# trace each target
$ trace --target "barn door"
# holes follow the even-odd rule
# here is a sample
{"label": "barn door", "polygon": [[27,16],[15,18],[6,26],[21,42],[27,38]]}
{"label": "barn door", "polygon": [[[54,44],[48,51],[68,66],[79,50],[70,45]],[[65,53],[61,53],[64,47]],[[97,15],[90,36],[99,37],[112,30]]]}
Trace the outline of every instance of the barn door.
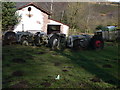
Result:
{"label": "barn door", "polygon": [[60,33],[60,26],[62,25],[48,25],[47,28],[47,34],[56,33]]}

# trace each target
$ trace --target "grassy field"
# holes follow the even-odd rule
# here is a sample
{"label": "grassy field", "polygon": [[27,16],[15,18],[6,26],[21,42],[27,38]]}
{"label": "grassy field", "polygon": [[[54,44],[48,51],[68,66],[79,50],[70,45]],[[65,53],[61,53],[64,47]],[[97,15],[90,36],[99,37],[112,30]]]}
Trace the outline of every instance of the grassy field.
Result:
{"label": "grassy field", "polygon": [[[4,45],[2,54],[3,56],[2,64],[3,68],[3,88],[54,88],[89,88],[89,90],[95,88],[102,88],[100,89],[107,88],[119,88],[119,85],[120,79],[118,76],[118,48],[116,44],[108,43],[107,42],[104,49],[99,51],[89,50],[81,50],[75,51],[68,49],[63,50],[65,51],[53,51],[48,48],[44,47],[25,46],[17,45],[9,46],[5,46]],[[56,80],[57,75],[60,75],[60,79]]]}

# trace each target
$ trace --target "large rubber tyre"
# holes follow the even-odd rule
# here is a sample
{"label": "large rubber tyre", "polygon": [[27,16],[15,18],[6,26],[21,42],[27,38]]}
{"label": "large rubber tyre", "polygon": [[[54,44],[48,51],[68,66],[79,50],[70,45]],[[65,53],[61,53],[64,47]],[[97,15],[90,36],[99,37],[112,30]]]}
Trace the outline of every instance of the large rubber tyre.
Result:
{"label": "large rubber tyre", "polygon": [[24,35],[21,39],[21,45],[28,46],[29,46],[29,44],[28,40]]}
{"label": "large rubber tyre", "polygon": [[66,43],[67,45],[66,38],[62,37],[61,37],[58,43],[59,46],[58,47],[59,50],[63,51],[66,47],[67,46]]}
{"label": "large rubber tyre", "polygon": [[73,41],[73,48],[72,49],[76,50],[80,49],[80,41],[81,40],[77,39]]}
{"label": "large rubber tyre", "polygon": [[49,43],[50,48],[52,48],[52,50],[58,50],[63,51],[65,49],[66,45],[66,38],[62,36],[55,34],[50,38],[48,43]]}
{"label": "large rubber tyre", "polygon": [[100,50],[104,48],[104,40],[100,37],[95,36],[95,37],[92,38],[90,43],[90,47],[95,50]]}
{"label": "large rubber tyre", "polygon": [[3,36],[3,43],[6,44],[10,45],[16,43],[17,41],[16,35],[15,32],[10,32],[12,31],[8,32]]}
{"label": "large rubber tyre", "polygon": [[34,44],[37,46],[41,46],[41,41],[39,36],[35,36],[34,39]]}
{"label": "large rubber tyre", "polygon": [[59,37],[56,35],[52,35],[54,36],[51,36],[49,40],[49,44],[50,48],[54,49],[53,50],[57,49],[58,45],[58,41]]}
{"label": "large rubber tyre", "polygon": [[53,41],[52,48],[52,50],[58,50],[59,46],[59,41],[56,37]]}

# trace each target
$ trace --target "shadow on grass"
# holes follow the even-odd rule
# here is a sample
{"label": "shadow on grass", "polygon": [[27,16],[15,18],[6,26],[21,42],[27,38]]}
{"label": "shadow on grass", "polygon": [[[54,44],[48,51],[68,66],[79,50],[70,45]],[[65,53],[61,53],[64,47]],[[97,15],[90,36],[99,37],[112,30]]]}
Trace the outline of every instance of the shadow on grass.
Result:
{"label": "shadow on grass", "polygon": [[[118,86],[120,85],[120,80],[117,79],[117,78],[110,74],[108,72],[101,68],[97,66],[95,61],[93,61],[90,59],[88,59],[87,55],[80,54],[83,52],[80,52],[76,53],[76,51],[72,51],[71,54],[67,55],[69,54],[67,54],[63,51],[59,52],[61,51],[55,51],[57,52],[64,56],[68,58],[72,61],[72,63],[79,66],[83,68],[87,71],[95,75],[97,75],[95,76],[103,80],[104,82],[112,84]],[[6,50],[9,50],[13,53],[18,54],[19,57],[23,57],[26,58],[24,57],[29,58],[27,57],[31,58],[30,60],[34,59],[30,57],[33,55],[36,55],[37,52],[37,55],[41,54],[41,51],[48,52],[44,50],[46,49],[44,48],[34,48],[34,49],[31,47],[26,47],[16,48],[19,46],[17,46],[15,47],[11,50],[11,47],[5,48],[5,50],[6,51],[2,52],[6,54],[4,55],[8,57],[6,53],[9,52]],[[100,53],[102,58],[107,57],[105,58],[110,57],[111,54],[112,56],[113,51],[112,53],[109,49],[106,50],[109,50],[104,53]],[[90,51],[89,53],[93,53],[89,55],[90,57],[90,55],[95,56],[96,59],[97,57],[97,53],[94,53]],[[111,52],[110,55],[109,56],[107,52]],[[55,63],[55,65],[59,65],[59,63]],[[13,57],[14,56],[10,57],[13,58]],[[4,59],[3,62],[5,62]],[[79,62],[76,61],[80,60],[79,61]],[[49,49],[48,50],[49,52]],[[100,59],[100,56],[99,57]]]}
{"label": "shadow on grass", "polygon": [[[116,85],[118,88],[120,84],[120,80],[115,77],[114,76],[109,74],[108,72],[101,68],[96,65],[95,62],[89,59],[85,56],[81,54],[77,54],[76,51],[73,51],[71,55],[69,55],[63,52],[57,51],[55,52],[58,52],[62,55],[70,59],[73,63],[74,64],[75,64],[83,68],[87,71],[95,75],[97,75],[95,76],[101,79],[105,82],[110,84],[115,85]],[[78,60],[79,60],[79,62],[75,61]],[[96,53],[95,55],[97,55]]]}

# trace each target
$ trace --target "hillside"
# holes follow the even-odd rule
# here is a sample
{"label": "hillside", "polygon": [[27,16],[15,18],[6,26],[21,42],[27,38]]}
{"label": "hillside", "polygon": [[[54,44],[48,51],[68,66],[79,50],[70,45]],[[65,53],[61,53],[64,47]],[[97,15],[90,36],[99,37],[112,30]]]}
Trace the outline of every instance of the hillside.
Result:
{"label": "hillside", "polygon": [[[71,3],[67,4],[70,5],[66,8],[64,16],[66,14],[65,18],[63,18],[63,22],[64,22],[69,25],[73,28],[77,28],[78,30],[76,31],[80,32],[78,31],[83,32],[94,32],[96,27],[96,26],[101,25],[105,25],[103,26],[110,25],[114,25],[118,24],[118,6],[113,5],[109,4],[108,5],[104,4],[100,4],[86,3]],[[65,20],[67,21],[64,21]]]}

